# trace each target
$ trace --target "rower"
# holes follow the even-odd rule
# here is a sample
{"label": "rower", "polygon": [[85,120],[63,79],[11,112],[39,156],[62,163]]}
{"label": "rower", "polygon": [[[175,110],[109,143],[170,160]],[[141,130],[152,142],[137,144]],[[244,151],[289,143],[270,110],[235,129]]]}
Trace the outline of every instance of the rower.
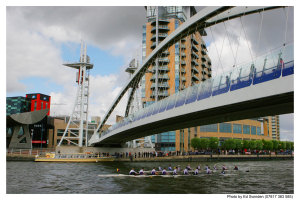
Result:
{"label": "rower", "polygon": [[212,173],[209,167],[207,167],[206,172],[207,174],[211,174]]}
{"label": "rower", "polygon": [[226,168],[223,164],[222,169],[222,170],[226,170]]}
{"label": "rower", "polygon": [[191,170],[190,164],[188,164],[189,165],[185,168],[188,170]]}
{"label": "rower", "polygon": [[166,169],[165,167],[162,171],[162,175],[166,175],[167,174]]}
{"label": "rower", "polygon": [[223,169],[222,168],[221,174],[225,174],[225,170]]}
{"label": "rower", "polygon": [[238,167],[236,166],[235,165],[234,170],[238,170]]}
{"label": "rower", "polygon": [[162,171],[162,169],[159,165],[158,170],[158,171]]}
{"label": "rower", "polygon": [[201,165],[198,165],[197,168],[199,170],[201,170]]}
{"label": "rower", "polygon": [[188,168],[185,168],[183,172],[184,175],[188,175],[189,173],[188,172]]}
{"label": "rower", "polygon": [[209,168],[207,164],[205,167],[205,171],[206,170]]}
{"label": "rower", "polygon": [[144,175],[144,168],[143,168],[139,171],[139,175]]}
{"label": "rower", "polygon": [[136,175],[137,174],[134,170],[134,168],[132,168],[129,173],[129,175]]}
{"label": "rower", "polygon": [[180,165],[179,164],[177,169],[179,173],[181,170]]}
{"label": "rower", "polygon": [[217,170],[217,168],[215,164],[213,168],[215,169],[213,170]]}
{"label": "rower", "polygon": [[194,175],[198,175],[199,171],[197,167],[194,171]]}
{"label": "rower", "polygon": [[171,171],[172,171],[172,169],[171,165],[169,165],[168,170]]}
{"label": "rower", "polygon": [[173,171],[173,175],[177,175],[177,167],[175,167],[175,169]]}
{"label": "rower", "polygon": [[151,172],[151,175],[155,175],[156,173],[155,167],[154,167]]}

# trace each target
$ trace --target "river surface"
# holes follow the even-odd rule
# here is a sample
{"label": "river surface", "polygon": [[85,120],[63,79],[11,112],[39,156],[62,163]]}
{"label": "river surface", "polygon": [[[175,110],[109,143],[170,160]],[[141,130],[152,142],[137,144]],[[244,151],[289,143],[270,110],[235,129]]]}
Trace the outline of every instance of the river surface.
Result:
{"label": "river surface", "polygon": [[[290,160],[283,160],[281,161],[253,161],[231,162],[193,162],[189,163],[185,162],[116,162],[94,163],[55,163],[33,162],[16,162],[14,161],[6,162],[6,172],[7,176],[6,183],[6,190],[8,194],[59,194],[63,193],[100,194],[186,194],[190,193],[203,194],[225,194],[229,193],[264,194],[294,194],[294,161]],[[154,167],[168,167],[171,163],[173,167],[178,165],[182,168],[190,164],[193,169],[200,164],[201,170],[199,176],[161,177],[99,177],[100,174],[117,174],[117,168],[119,168],[121,174],[128,174],[131,168],[138,170],[143,167],[147,170],[151,170]],[[216,164],[219,169],[224,164],[228,169],[226,175],[221,175],[219,170],[210,175],[205,174],[203,168],[207,165],[212,167]],[[235,165],[239,167],[238,171],[232,170]]]}

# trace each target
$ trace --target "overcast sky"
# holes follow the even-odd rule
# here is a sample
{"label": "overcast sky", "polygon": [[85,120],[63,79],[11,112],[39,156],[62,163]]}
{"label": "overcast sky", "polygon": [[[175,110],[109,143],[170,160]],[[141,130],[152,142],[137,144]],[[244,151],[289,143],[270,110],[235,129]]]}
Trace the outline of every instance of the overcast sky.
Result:
{"label": "overcast sky", "polygon": [[[123,86],[128,77],[124,70],[130,59],[141,46],[142,36],[142,26],[146,21],[146,13],[144,7],[92,7],[7,7],[6,20],[7,48],[7,58],[6,91],[8,96],[24,95],[30,92],[39,92],[51,95],[53,104],[67,104],[62,106],[56,105],[52,106],[51,114],[70,114],[74,100],[74,95],[76,88],[74,70],[62,66],[63,62],[79,59],[80,40],[84,39],[88,45],[87,51],[96,66],[91,70],[90,105],[90,115],[97,115],[103,117],[111,103]],[[294,10],[290,9],[281,9],[253,15],[221,24],[206,30],[209,35],[204,38],[209,47],[209,53],[214,67],[213,73],[220,73],[221,68],[228,69],[233,65],[234,59],[231,49],[238,50],[238,62],[246,61],[251,59],[249,49],[254,56],[281,45],[285,42],[294,42]],[[284,139],[293,140],[293,114],[281,116],[281,132]],[[126,103],[125,98],[116,109],[116,113],[123,114]],[[288,28],[285,32],[286,20],[285,16],[288,12]],[[219,57],[216,48],[221,55],[222,65],[218,63]],[[259,26],[263,17],[262,30]],[[228,38],[225,30],[225,26],[228,32]],[[243,25],[246,35],[242,30]],[[202,9],[198,6],[197,10]]]}

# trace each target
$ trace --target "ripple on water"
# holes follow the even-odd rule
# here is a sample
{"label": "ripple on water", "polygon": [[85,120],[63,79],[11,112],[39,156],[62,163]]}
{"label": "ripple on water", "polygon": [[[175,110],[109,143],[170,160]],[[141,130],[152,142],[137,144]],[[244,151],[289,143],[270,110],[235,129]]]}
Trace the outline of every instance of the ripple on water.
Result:
{"label": "ripple on water", "polygon": [[[283,193],[294,193],[294,165],[293,161],[287,160],[281,161],[255,161],[233,162],[202,162],[198,163],[194,162],[189,163],[182,162],[171,163],[165,162],[158,163],[152,162],[137,163],[133,162],[119,163],[121,162],[103,163],[46,163],[24,162],[7,162],[7,193],[31,193],[35,194],[64,193],[117,194],[170,194],[174,193],[185,194],[189,193],[208,194],[247,193]],[[182,170],[188,163],[194,168],[200,164],[202,168],[207,165],[212,167],[216,164],[219,169],[224,165],[229,169],[225,176],[220,175],[220,170],[211,175],[206,175],[204,170],[200,170],[200,175],[196,177],[188,177],[168,178],[164,177],[143,178],[121,177],[113,177],[101,178],[96,175],[101,174],[115,174],[118,167],[123,174],[127,174],[131,168],[139,169],[143,167],[148,170],[155,166],[168,167],[170,163],[173,166],[181,165]],[[239,171],[232,170],[235,165],[238,165]],[[250,172],[244,172],[250,168]]]}

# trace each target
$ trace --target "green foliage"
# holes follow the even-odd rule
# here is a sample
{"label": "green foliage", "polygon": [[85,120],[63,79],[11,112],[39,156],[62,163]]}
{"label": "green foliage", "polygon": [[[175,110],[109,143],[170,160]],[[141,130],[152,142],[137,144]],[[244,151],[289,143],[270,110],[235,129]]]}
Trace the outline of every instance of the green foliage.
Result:
{"label": "green foliage", "polygon": [[286,149],[286,142],[283,141],[279,141],[279,149]]}
{"label": "green foliage", "polygon": [[291,142],[291,150],[294,150],[294,142]]}
{"label": "green foliage", "polygon": [[219,141],[219,139],[215,137],[211,137],[210,139],[209,137],[209,148],[213,150],[214,150],[218,149]]}
{"label": "green foliage", "polygon": [[242,150],[243,148],[243,141],[240,139],[235,139],[235,141],[236,147],[234,147],[238,150]]}
{"label": "green foliage", "polygon": [[191,141],[191,147],[198,150],[200,149],[200,138],[194,137],[196,138],[192,138]]}
{"label": "green foliage", "polygon": [[226,149],[226,150],[235,149],[236,147],[235,140],[233,139],[227,139],[227,141],[226,139],[224,143],[226,144],[224,144]]}
{"label": "green foliage", "polygon": [[261,140],[257,140],[255,141],[256,143],[256,149],[258,150],[262,150],[263,148],[263,141]]}
{"label": "green foliage", "polygon": [[272,150],[273,148],[273,142],[269,140],[270,141],[265,141],[264,148],[266,150]]}
{"label": "green foliage", "polygon": [[243,140],[243,149],[249,149],[250,147],[250,141],[246,140]]}
{"label": "green foliage", "polygon": [[251,140],[249,143],[249,148],[252,150],[256,149],[257,145],[256,141],[255,140]]}
{"label": "green foliage", "polygon": [[273,150],[278,150],[279,148],[279,141],[275,140],[272,140],[273,146]]}
{"label": "green foliage", "polygon": [[291,150],[291,142],[286,142],[286,148],[287,150]]}
{"label": "green foliage", "polygon": [[206,150],[208,148],[209,144],[209,139],[205,138],[201,138],[200,141],[200,149]]}

